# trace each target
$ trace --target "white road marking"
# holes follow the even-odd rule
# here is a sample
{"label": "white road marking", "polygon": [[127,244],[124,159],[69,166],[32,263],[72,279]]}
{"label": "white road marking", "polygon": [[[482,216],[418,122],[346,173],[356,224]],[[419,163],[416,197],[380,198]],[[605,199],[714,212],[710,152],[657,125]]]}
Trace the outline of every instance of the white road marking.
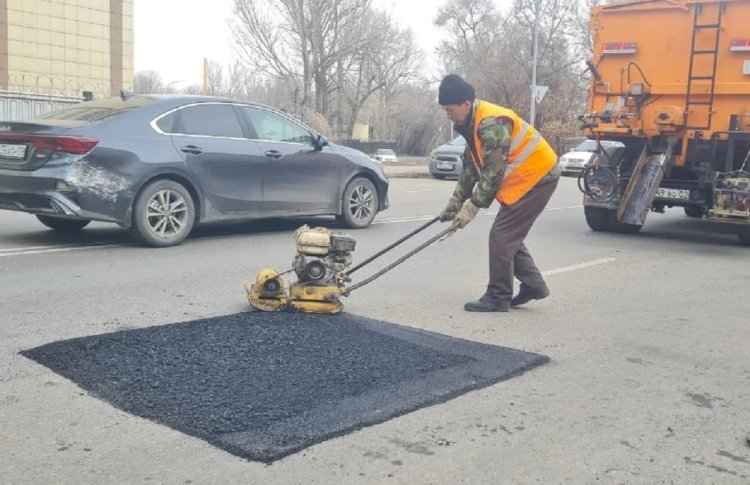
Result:
{"label": "white road marking", "polygon": [[[92,249],[101,249],[119,247],[124,247],[120,244],[93,243],[85,245],[66,245],[25,247],[13,248],[0,248],[0,258],[4,257],[29,255],[76,251]],[[410,222],[430,221],[436,215],[422,215],[397,218],[383,219],[379,219],[371,224],[375,225]],[[572,206],[547,207],[545,211],[563,210],[568,209],[580,208],[583,206],[578,205]],[[498,211],[482,211],[479,215],[486,216],[495,216]]]}
{"label": "white road marking", "polygon": [[76,246],[58,247],[46,249],[37,249],[33,250],[25,249],[21,249],[14,252],[0,252],[0,258],[10,256],[16,256],[51,253],[77,251],[81,250],[110,248],[119,247],[123,247],[123,245],[117,244],[93,244],[95,245]]}
{"label": "white road marking", "polygon": [[584,269],[604,264],[611,263],[617,260],[614,258],[603,258],[597,260],[559,268],[546,271],[542,272],[542,276],[549,276]]}
{"label": "white road marking", "polygon": [[42,250],[49,249],[56,249],[73,248],[82,247],[82,244],[72,244],[70,245],[59,245],[37,246],[26,247],[4,248],[0,248],[0,253],[14,252],[25,251]]}

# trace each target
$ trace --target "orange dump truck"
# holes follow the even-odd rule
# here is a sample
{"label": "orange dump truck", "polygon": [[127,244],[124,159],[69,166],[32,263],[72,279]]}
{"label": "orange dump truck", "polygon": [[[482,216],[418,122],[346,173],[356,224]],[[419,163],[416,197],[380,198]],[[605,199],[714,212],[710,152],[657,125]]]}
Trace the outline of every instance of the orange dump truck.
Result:
{"label": "orange dump truck", "polygon": [[682,206],[687,215],[735,226],[741,243],[750,245],[750,10],[750,0],[653,0],[624,2],[593,8],[590,25],[594,43],[594,56],[588,64],[592,74],[588,113],[580,117],[585,134],[593,140],[613,140],[621,143],[603,145],[581,176],[585,216],[590,228],[599,231],[637,232],[650,211],[663,212],[666,207]]}

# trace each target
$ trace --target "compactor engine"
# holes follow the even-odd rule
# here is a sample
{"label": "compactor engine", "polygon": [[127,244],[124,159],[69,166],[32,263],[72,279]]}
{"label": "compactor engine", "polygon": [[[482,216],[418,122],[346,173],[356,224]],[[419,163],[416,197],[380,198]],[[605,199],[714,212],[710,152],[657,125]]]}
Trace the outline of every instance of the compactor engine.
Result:
{"label": "compactor engine", "polygon": [[352,262],[352,256],[356,243],[351,236],[334,234],[328,229],[320,227],[312,229],[306,225],[299,228],[295,233],[296,253],[292,266],[298,280],[287,288],[282,275],[272,268],[264,268],[260,270],[253,285],[246,288],[248,298],[252,306],[259,310],[268,311],[291,309],[313,313],[339,313],[343,307],[338,296],[344,291],[348,277],[345,272]]}

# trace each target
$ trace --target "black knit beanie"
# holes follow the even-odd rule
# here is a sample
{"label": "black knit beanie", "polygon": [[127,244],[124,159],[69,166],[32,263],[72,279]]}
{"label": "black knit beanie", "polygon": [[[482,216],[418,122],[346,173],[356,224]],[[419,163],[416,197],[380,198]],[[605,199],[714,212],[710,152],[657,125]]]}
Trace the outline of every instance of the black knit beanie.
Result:
{"label": "black knit beanie", "polygon": [[466,101],[474,102],[475,96],[475,91],[472,85],[468,83],[462,78],[455,74],[449,74],[443,78],[439,87],[439,94],[438,101],[441,106],[456,104],[460,104]]}

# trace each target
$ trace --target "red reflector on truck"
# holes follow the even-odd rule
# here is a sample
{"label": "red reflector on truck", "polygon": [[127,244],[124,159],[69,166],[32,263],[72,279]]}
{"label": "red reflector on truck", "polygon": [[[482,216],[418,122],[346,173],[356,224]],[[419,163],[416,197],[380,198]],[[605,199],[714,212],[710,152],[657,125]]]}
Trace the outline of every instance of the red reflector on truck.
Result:
{"label": "red reflector on truck", "polygon": [[43,150],[61,152],[73,154],[85,154],[92,150],[98,143],[98,139],[89,137],[67,136],[41,135],[9,134],[1,134],[0,140],[12,141],[18,143],[27,143],[31,144],[38,150]]}
{"label": "red reflector on truck", "polygon": [[730,51],[737,52],[745,52],[750,51],[750,39],[732,39],[730,43]]}
{"label": "red reflector on truck", "polygon": [[610,42],[610,43],[604,43],[601,54],[616,54],[620,55],[627,54],[635,54],[637,50],[637,42]]}

